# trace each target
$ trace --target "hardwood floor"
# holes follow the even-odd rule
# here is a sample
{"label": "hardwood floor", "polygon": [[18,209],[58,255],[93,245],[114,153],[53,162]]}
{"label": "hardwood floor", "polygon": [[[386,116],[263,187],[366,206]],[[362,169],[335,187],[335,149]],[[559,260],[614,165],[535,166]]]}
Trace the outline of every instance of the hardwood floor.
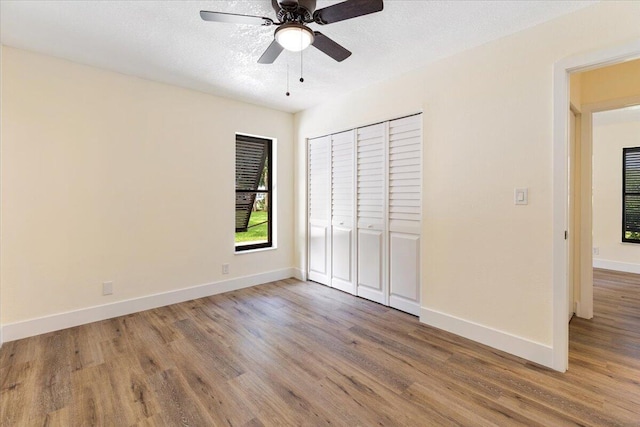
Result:
{"label": "hardwood floor", "polygon": [[414,317],[316,284],[287,280],[6,343],[0,351],[1,402],[0,425],[5,426],[156,426],[180,426],[385,425],[422,426],[445,425],[555,426],[574,425],[640,425],[640,276],[596,270],[595,319],[571,321],[570,368],[564,375],[422,324]]}

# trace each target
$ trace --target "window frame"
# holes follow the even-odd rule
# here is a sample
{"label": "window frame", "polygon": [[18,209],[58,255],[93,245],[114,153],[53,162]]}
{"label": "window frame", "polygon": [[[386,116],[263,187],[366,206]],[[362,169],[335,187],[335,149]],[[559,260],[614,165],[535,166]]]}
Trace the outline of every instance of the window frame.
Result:
{"label": "window frame", "polygon": [[640,238],[636,239],[631,239],[626,237],[627,227],[627,223],[626,218],[627,216],[626,201],[627,196],[630,195],[640,197],[640,191],[627,191],[626,185],[627,175],[627,153],[640,153],[640,147],[623,147],[622,166],[622,242],[636,244],[640,244]]}
{"label": "window frame", "polygon": [[267,241],[250,244],[243,244],[236,242],[234,236],[234,243],[235,253],[241,253],[254,250],[267,249],[274,248],[273,235],[273,206],[274,202],[273,193],[273,163],[274,165],[273,152],[274,140],[270,138],[255,136],[237,133],[235,137],[236,147],[235,153],[236,167],[235,171],[237,172],[237,158],[238,154],[237,147],[237,143],[241,140],[254,143],[258,142],[266,144],[267,150],[266,162],[267,172],[267,188],[262,190],[261,189],[251,190],[241,189],[235,188],[235,194],[264,194],[267,199]]}

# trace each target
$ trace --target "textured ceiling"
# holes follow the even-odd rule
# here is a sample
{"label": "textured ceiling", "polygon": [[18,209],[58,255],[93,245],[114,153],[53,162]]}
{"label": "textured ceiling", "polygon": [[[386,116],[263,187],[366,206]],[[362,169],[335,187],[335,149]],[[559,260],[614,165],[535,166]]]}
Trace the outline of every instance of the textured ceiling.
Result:
{"label": "textured ceiling", "polygon": [[[417,1],[385,0],[382,12],[321,27],[321,31],[354,52],[345,62],[337,63],[312,47],[304,51],[304,83],[300,84],[300,54],[285,51],[273,65],[257,64],[257,60],[272,40],[274,28],[201,21],[199,10],[207,10],[275,17],[269,0],[240,1],[112,1],[0,0],[0,41],[5,45],[43,53],[102,68],[291,112],[302,110],[335,96],[405,72],[436,60],[538,24],[595,3],[591,1]],[[338,2],[318,0],[318,9]],[[290,98],[285,96],[287,85],[287,67],[289,71]],[[319,31],[320,25],[310,24]]]}

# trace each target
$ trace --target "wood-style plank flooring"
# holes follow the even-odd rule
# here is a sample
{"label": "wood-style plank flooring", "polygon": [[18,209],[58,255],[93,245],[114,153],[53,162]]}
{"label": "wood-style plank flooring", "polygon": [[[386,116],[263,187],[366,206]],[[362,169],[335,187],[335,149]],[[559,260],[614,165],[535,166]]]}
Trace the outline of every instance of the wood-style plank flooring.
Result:
{"label": "wood-style plank flooring", "polygon": [[640,425],[640,276],[596,270],[594,320],[571,320],[570,369],[564,375],[419,323],[414,317],[320,285],[291,279],[7,343],[0,349],[0,426],[276,426],[303,425],[374,426],[498,425],[503,426]]}

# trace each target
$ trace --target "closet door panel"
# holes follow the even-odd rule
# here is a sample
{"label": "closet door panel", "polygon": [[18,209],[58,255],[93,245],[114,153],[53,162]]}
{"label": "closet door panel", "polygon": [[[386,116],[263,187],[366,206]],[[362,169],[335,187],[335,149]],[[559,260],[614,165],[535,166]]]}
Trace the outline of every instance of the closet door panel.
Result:
{"label": "closet door panel", "polygon": [[357,129],[357,228],[371,228],[383,231],[385,219],[384,213],[385,205],[385,124],[379,124]]}
{"label": "closet door panel", "polygon": [[412,234],[390,232],[390,306],[415,315],[419,315],[420,307],[419,295],[420,273],[420,236]]}
{"label": "closet door panel", "polygon": [[336,288],[349,293],[354,293],[354,284],[352,266],[352,251],[353,231],[349,228],[343,228],[339,226],[333,226],[333,233],[332,240],[333,244],[332,259],[332,287]]}
{"label": "closet door panel", "polygon": [[420,255],[422,207],[422,136],[421,128],[422,116],[417,115],[389,122],[389,161],[388,178],[389,182],[388,199],[389,231],[389,304],[393,307],[418,316],[420,309]]}
{"label": "closet door panel", "polygon": [[354,131],[350,131],[331,135],[331,174],[332,226],[331,286],[346,292],[355,293],[355,266],[354,229],[355,217],[354,205],[355,193],[354,170]]}
{"label": "closet door panel", "polygon": [[386,275],[386,248],[385,225],[386,221],[385,180],[386,124],[378,124],[357,129],[356,145],[357,149],[357,221],[358,235],[357,267],[358,278],[357,295],[384,304],[388,304],[388,297]]}
{"label": "closet door panel", "polygon": [[331,202],[330,169],[331,142],[329,137],[309,139],[308,155],[309,161],[308,165],[309,181],[309,221],[308,225],[309,235],[308,253],[309,261],[309,279],[326,285],[330,285],[330,253],[331,245],[330,220]]}
{"label": "closet door panel", "polygon": [[310,254],[309,261],[309,279],[325,284],[328,273],[328,264],[327,259],[328,249],[327,245],[328,241],[327,231],[327,227],[323,225],[317,226],[319,225],[310,224],[309,231],[309,250]]}
{"label": "closet door panel", "polygon": [[421,127],[422,115],[417,115],[389,122],[389,230],[419,234],[421,233],[422,191],[422,144]]}
{"label": "closet door panel", "polygon": [[366,230],[358,229],[358,282],[357,295],[372,300],[379,303],[386,304],[386,298],[384,285],[383,268],[383,245],[384,239],[383,232],[379,230]]}

